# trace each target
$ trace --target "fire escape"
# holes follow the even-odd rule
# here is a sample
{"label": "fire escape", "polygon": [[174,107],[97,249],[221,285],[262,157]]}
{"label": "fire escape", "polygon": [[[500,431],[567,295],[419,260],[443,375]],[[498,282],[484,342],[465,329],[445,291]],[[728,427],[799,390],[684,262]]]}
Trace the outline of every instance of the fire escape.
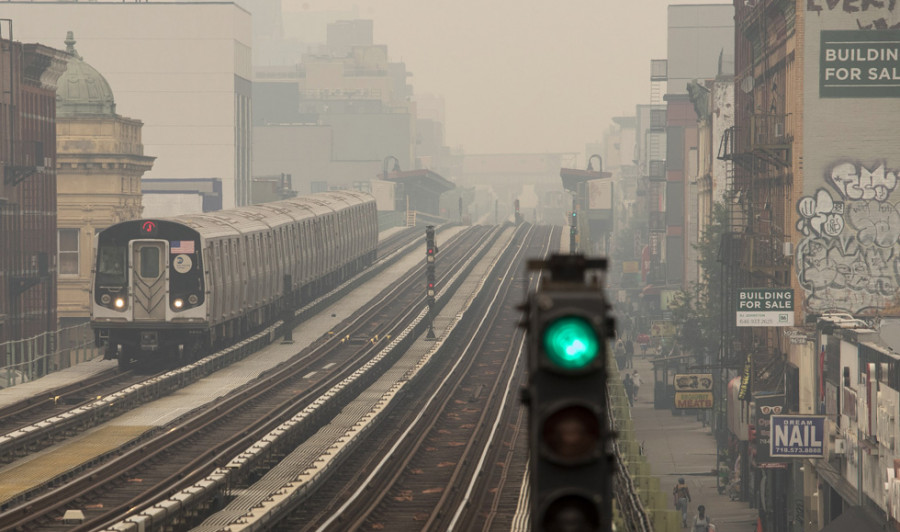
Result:
{"label": "fire escape", "polygon": [[650,263],[647,280],[649,284],[662,285],[666,284],[666,269],[663,261],[666,230],[665,195],[666,185],[665,152],[665,143],[667,112],[663,98],[667,79],[667,60],[652,60],[651,65],[651,92],[649,116],[650,120],[646,143],[647,147],[648,217]]}
{"label": "fire escape", "polygon": [[737,29],[742,37],[736,51],[735,126],[726,131],[718,151],[718,158],[726,162],[726,201],[728,205],[730,230],[723,239],[720,253],[727,289],[722,295],[723,308],[729,309],[729,318],[724,320],[723,363],[733,367],[741,365],[749,352],[753,355],[756,375],[760,376],[759,389],[772,389],[780,380],[783,367],[779,341],[779,329],[774,327],[736,327],[732,310],[736,308],[737,290],[743,288],[790,288],[793,251],[788,223],[791,205],[793,124],[791,115],[785,112],[786,60],[770,67],[769,58],[784,41],[784,32],[770,31],[769,20],[778,9],[778,2],[762,2],[743,6]]}

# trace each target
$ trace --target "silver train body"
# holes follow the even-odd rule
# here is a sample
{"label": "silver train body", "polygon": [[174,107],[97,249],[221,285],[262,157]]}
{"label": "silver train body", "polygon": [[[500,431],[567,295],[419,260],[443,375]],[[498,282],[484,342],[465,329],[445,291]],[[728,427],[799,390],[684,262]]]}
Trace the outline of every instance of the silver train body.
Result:
{"label": "silver train body", "polygon": [[379,234],[375,200],[368,194],[352,191],[335,191],[229,210],[161,219],[141,219],[116,224],[97,234],[91,298],[91,321],[97,344],[106,347],[105,358],[118,358],[121,365],[171,356],[183,364],[213,349],[223,347],[275,321],[285,308],[295,308],[326,292],[373,263]]}

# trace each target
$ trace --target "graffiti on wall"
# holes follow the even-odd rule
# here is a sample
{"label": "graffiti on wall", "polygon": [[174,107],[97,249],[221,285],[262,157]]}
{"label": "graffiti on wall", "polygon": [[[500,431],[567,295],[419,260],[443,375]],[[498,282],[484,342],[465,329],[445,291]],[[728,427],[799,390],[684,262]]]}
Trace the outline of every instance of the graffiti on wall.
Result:
{"label": "graffiti on wall", "polygon": [[826,182],[832,189],[820,188],[811,196],[802,196],[797,205],[798,216],[797,230],[805,236],[797,247],[796,261],[799,283],[806,293],[806,307],[809,312],[842,311],[858,314],[870,313],[893,305],[900,286],[900,209],[889,200],[897,185],[898,170],[887,168],[884,162],[870,166],[852,162],[839,161],[826,172]]}
{"label": "graffiti on wall", "polygon": [[871,29],[880,30],[900,28],[900,24],[896,20],[896,14],[900,9],[898,5],[898,0],[807,0],[806,11],[820,15],[833,13],[855,18],[857,29]]}

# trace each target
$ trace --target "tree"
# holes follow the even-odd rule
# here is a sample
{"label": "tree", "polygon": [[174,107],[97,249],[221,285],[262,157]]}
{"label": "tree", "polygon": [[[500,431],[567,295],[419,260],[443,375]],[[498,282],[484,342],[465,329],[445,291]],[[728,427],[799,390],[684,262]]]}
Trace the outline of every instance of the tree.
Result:
{"label": "tree", "polygon": [[711,362],[719,351],[722,335],[722,320],[726,310],[722,306],[723,272],[719,256],[719,252],[722,235],[729,230],[727,207],[721,203],[715,203],[712,209],[710,222],[695,248],[698,252],[701,270],[699,283],[693,283],[688,290],[679,294],[672,309],[674,322],[679,331],[679,344],[688,352],[697,356],[699,362]]}

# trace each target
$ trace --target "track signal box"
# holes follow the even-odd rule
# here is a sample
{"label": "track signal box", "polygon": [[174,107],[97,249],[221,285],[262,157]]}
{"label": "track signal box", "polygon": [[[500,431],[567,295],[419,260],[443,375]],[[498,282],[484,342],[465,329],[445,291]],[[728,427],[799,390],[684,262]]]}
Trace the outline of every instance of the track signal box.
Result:
{"label": "track signal box", "polygon": [[[614,473],[610,451],[612,438],[608,413],[606,371],[607,345],[613,326],[598,275],[606,266],[605,259],[588,259],[580,255],[554,255],[548,260],[529,263],[530,269],[542,269],[545,276],[540,287],[530,295],[525,306],[528,335],[528,378],[525,394],[529,409],[531,528],[534,532],[560,530],[609,531],[612,523],[611,482]],[[591,269],[594,273],[593,279],[585,278]]]}
{"label": "track signal box", "polygon": [[433,264],[437,250],[435,242],[435,227],[430,225],[426,227],[426,261]]}

